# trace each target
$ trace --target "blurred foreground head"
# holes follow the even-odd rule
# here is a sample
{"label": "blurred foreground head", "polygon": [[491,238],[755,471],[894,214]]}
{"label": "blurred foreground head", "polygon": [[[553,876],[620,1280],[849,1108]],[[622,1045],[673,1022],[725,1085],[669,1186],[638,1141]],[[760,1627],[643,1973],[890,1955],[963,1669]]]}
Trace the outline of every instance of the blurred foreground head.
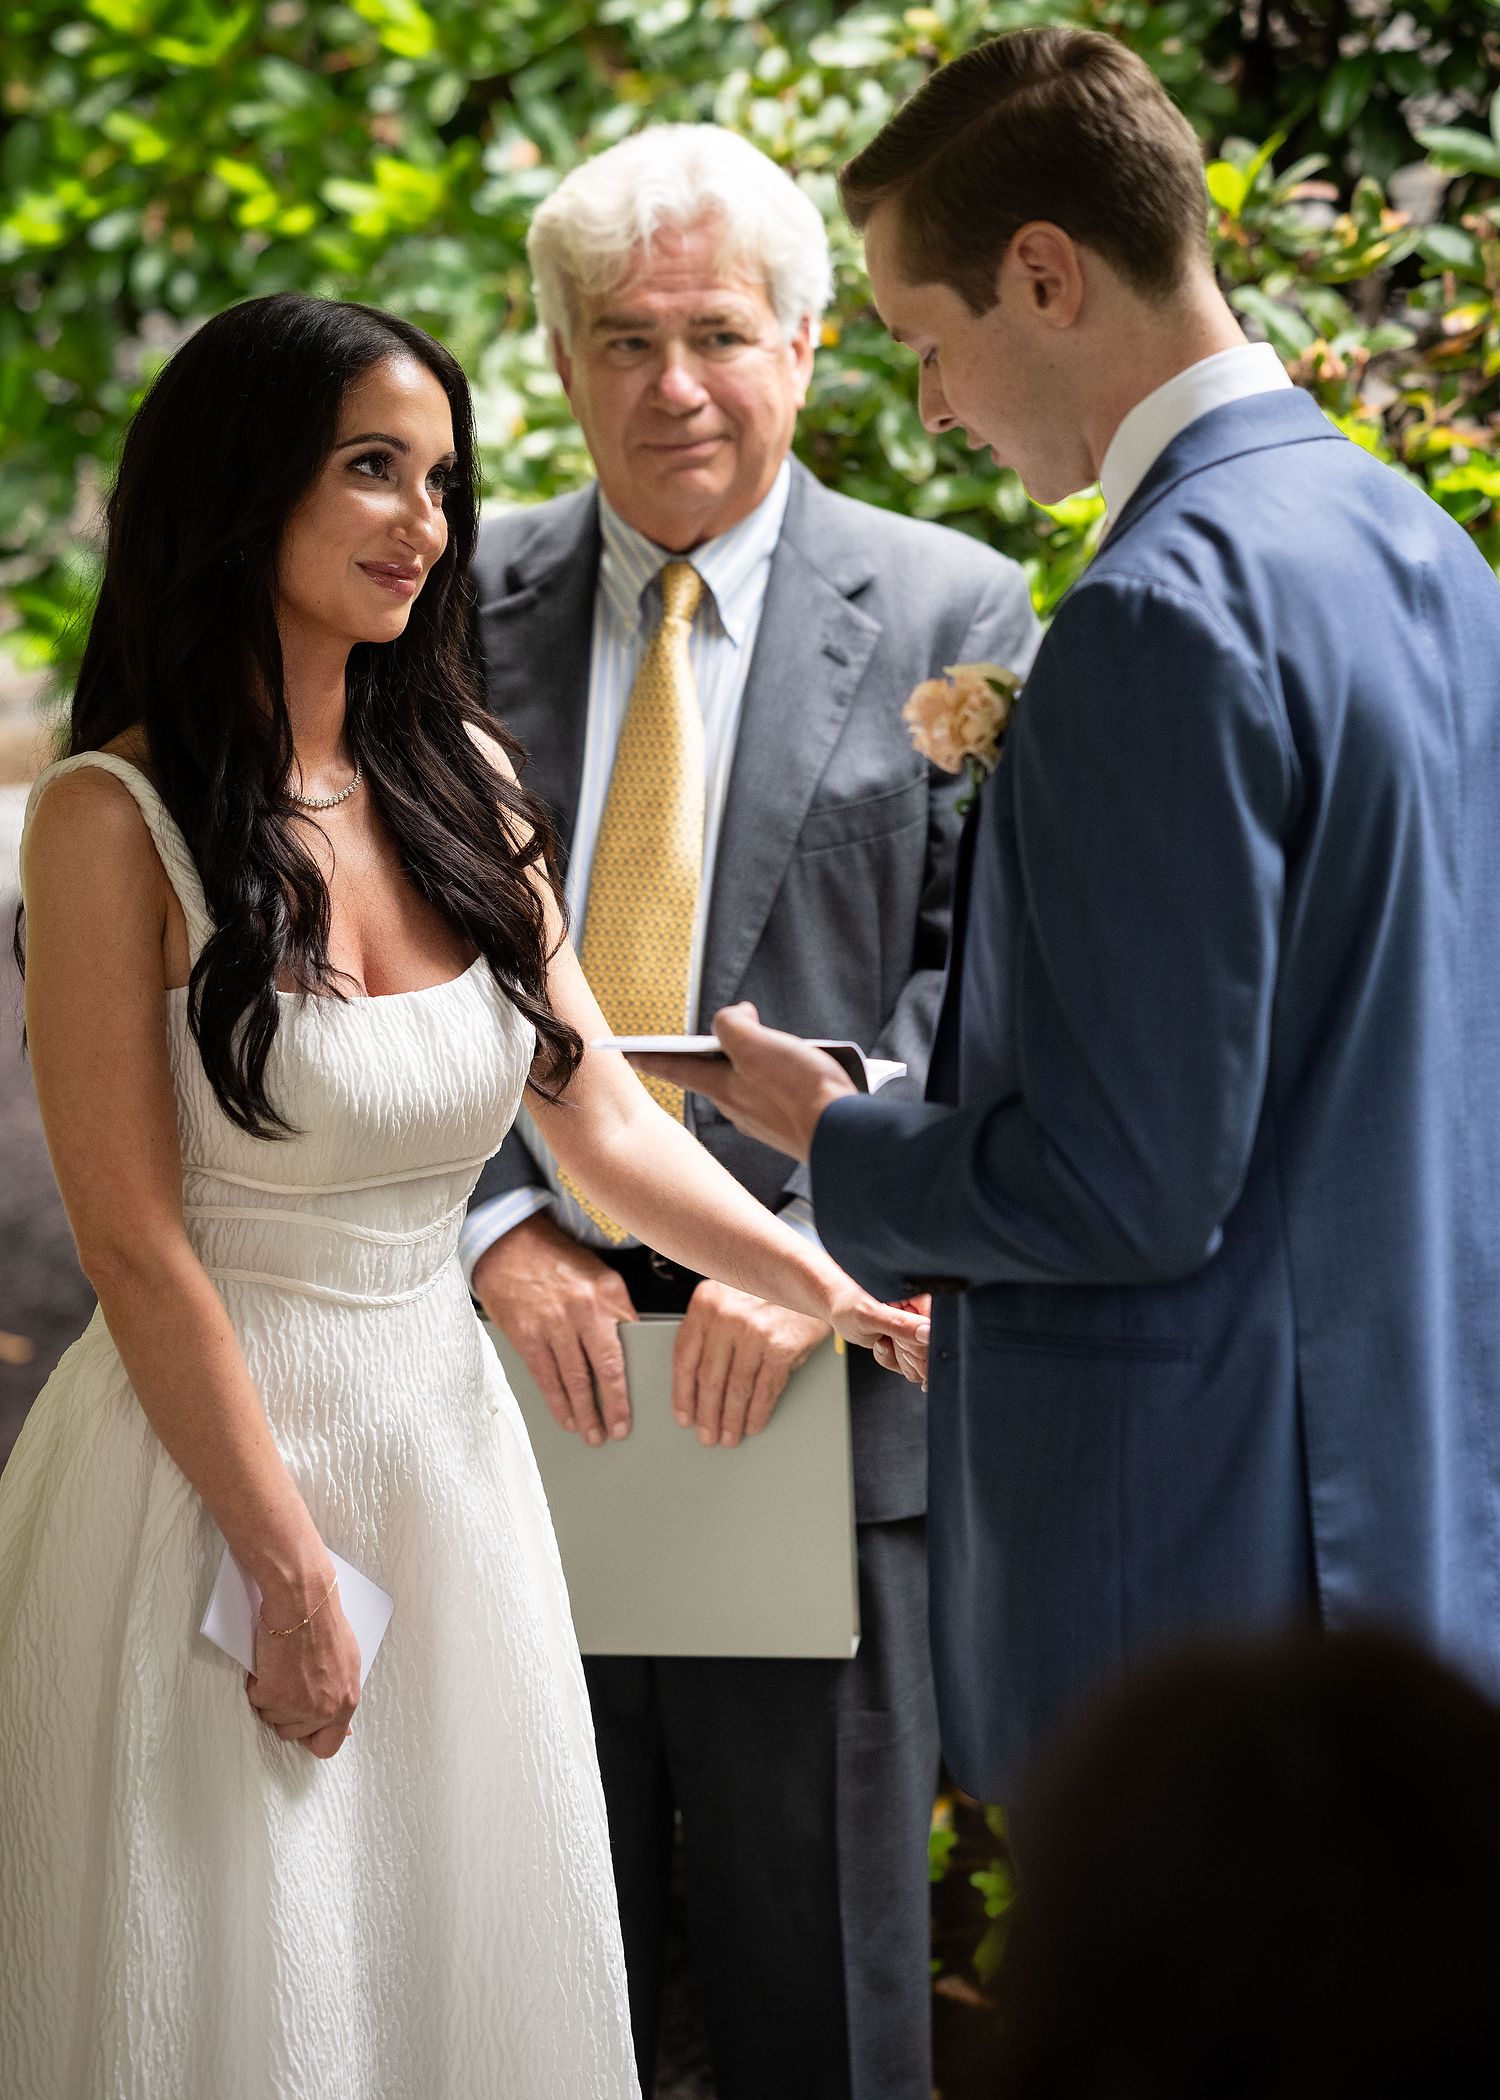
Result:
{"label": "blurred foreground head", "polygon": [[1457,2094],[1500,2091],[1500,1712],[1460,1678],[1399,1637],[1370,1631],[1329,1636],[1309,1632],[1262,1645],[1187,1650],[1143,1672],[1084,1712],[1044,1760],[1017,1820],[1023,1877],[1001,1982],[1006,2016],[996,2094],[1011,2100],[1252,2100]]}

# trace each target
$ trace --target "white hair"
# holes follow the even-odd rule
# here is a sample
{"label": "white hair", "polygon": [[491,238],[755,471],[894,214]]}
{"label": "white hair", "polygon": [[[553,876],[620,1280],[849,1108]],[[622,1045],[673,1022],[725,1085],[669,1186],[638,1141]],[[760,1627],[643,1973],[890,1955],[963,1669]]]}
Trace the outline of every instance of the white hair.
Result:
{"label": "white hair", "polygon": [[815,326],[833,294],[827,235],[819,210],[788,174],[744,138],[715,124],[672,124],[644,128],[572,170],[539,208],[529,230],[527,245],[540,324],[568,343],[577,295],[598,296],[623,280],[637,251],[647,250],[662,228],[685,229],[708,221],[720,232],[716,264],[761,279],[784,335],[790,340],[806,317]]}

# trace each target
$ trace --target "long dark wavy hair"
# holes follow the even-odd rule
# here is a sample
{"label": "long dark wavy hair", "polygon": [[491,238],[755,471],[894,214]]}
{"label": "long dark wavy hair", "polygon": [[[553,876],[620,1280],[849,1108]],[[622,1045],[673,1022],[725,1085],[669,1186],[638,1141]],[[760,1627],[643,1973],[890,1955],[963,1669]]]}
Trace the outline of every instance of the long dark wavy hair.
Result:
{"label": "long dark wavy hair", "polygon": [[393,355],[416,360],[435,376],[450,403],[456,458],[444,498],[449,537],[396,641],[354,646],[346,669],[347,738],[410,881],[446,921],[472,941],[539,1037],[532,1082],[554,1098],[577,1070],[583,1045],[548,1004],[545,910],[527,871],[549,865],[552,830],[537,800],[496,773],[470,732],[477,729],[519,755],[487,709],[469,638],[479,488],[471,400],[461,367],[441,345],[411,323],[363,305],[284,293],[240,303],[202,326],[163,369],[128,429],[108,510],[106,566],[72,707],[69,753],[98,749],[135,724],[143,725],[155,784],[193,853],[215,929],[192,971],[187,1010],[205,1070],[223,1112],[247,1133],[268,1138],[292,1133],[267,1092],[266,1069],[278,1026],[277,975],[308,992],[341,995],[328,954],[329,894],[299,831],[287,789],[293,749],[276,615],[276,565],[284,527],[333,451],[342,396],[363,373]]}

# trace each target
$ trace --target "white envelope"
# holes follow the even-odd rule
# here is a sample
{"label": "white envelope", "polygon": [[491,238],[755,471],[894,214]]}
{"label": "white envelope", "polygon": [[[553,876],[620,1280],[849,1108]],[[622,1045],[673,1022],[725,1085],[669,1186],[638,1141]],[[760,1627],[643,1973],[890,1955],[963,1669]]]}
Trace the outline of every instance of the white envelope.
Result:
{"label": "white envelope", "polygon": [[[259,1589],[240,1567],[226,1547],[199,1631],[252,1674],[254,1666],[254,1631],[261,1600]],[[361,1657],[361,1683],[363,1687],[393,1613],[394,1600],[367,1577],[336,1554],[329,1553],[337,1573],[340,1602],[358,1643]]]}

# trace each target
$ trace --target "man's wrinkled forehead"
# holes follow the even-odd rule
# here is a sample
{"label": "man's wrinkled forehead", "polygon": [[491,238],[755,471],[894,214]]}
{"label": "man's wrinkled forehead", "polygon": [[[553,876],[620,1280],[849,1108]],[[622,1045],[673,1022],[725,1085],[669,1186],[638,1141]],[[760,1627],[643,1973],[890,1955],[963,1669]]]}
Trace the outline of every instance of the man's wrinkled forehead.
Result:
{"label": "man's wrinkled forehead", "polygon": [[724,245],[711,221],[685,228],[663,227],[648,244],[635,248],[623,273],[608,287],[583,300],[585,325],[593,335],[666,319],[693,328],[760,323],[770,306],[769,288],[761,276]]}

